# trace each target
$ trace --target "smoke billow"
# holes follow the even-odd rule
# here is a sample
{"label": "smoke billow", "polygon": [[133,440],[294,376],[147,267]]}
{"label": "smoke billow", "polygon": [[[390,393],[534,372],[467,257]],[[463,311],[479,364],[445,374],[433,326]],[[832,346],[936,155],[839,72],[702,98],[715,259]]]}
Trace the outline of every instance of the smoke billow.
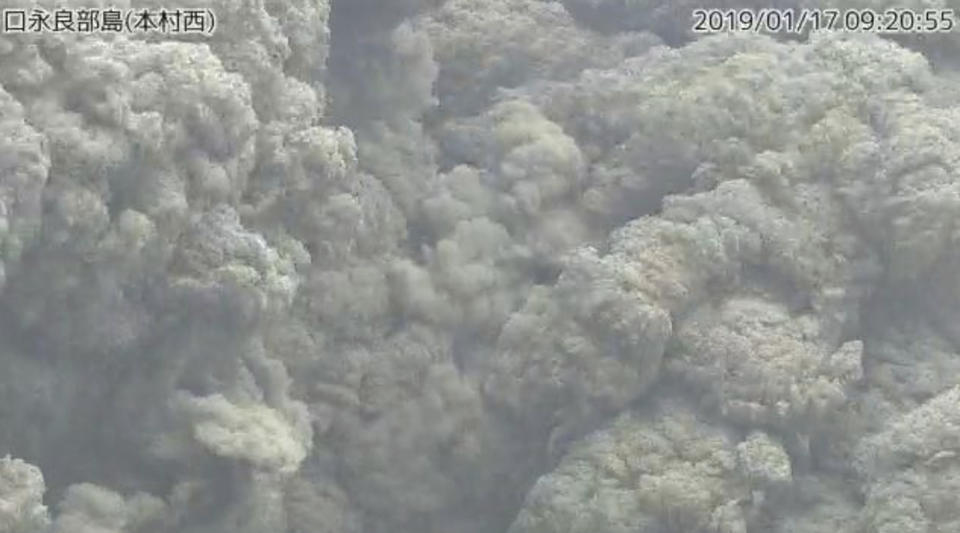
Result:
{"label": "smoke billow", "polygon": [[[0,533],[683,533],[879,533],[959,531],[960,423],[956,418],[960,375],[960,115],[954,33],[827,32],[698,34],[692,31],[692,2],[617,0],[183,0],[174,7],[151,0],[68,2],[9,0],[9,13],[158,13],[173,8],[210,11],[217,25],[211,34],[153,30],[0,32],[0,527]],[[942,2],[916,1],[907,7],[945,21],[957,18]],[[830,8],[886,10],[884,0],[849,0]],[[823,9],[819,0],[775,1],[777,9]],[[771,8],[770,3],[722,1],[709,8]]]}

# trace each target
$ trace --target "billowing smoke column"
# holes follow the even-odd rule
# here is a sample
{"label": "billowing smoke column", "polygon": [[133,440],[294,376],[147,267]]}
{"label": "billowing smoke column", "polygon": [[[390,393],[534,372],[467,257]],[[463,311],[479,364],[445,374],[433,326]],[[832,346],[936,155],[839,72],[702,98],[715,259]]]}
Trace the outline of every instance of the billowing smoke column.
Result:
{"label": "billowing smoke column", "polygon": [[[251,0],[68,2],[9,0],[3,8],[33,12],[208,10],[217,20],[215,33],[31,31],[0,34],[0,533],[883,533],[959,531],[960,477],[960,125],[956,33],[871,35],[837,32],[702,35],[691,32],[691,2],[604,0]],[[888,9],[890,1],[777,1],[777,9]],[[917,1],[905,8],[945,13],[959,4]],[[749,2],[715,2],[714,9],[772,7]]]}

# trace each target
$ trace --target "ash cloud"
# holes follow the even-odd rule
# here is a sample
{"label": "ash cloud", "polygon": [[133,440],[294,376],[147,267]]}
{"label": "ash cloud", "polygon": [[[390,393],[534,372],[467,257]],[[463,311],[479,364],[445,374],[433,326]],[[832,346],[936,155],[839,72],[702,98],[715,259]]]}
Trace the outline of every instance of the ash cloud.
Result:
{"label": "ash cloud", "polygon": [[[693,35],[689,2],[605,0],[183,0],[175,7],[212,9],[219,25],[213,36],[55,32],[0,33],[0,436],[0,533],[813,533],[943,533],[960,530],[955,498],[960,469],[960,109],[953,35]],[[106,2],[9,0],[10,9],[106,8]],[[149,0],[127,0],[112,7],[153,11],[172,6]],[[886,9],[888,1],[853,0],[828,7]],[[781,10],[826,7],[816,0],[777,2]],[[717,8],[772,7],[753,2],[715,2]],[[941,9],[943,3],[916,1],[908,9]]]}

